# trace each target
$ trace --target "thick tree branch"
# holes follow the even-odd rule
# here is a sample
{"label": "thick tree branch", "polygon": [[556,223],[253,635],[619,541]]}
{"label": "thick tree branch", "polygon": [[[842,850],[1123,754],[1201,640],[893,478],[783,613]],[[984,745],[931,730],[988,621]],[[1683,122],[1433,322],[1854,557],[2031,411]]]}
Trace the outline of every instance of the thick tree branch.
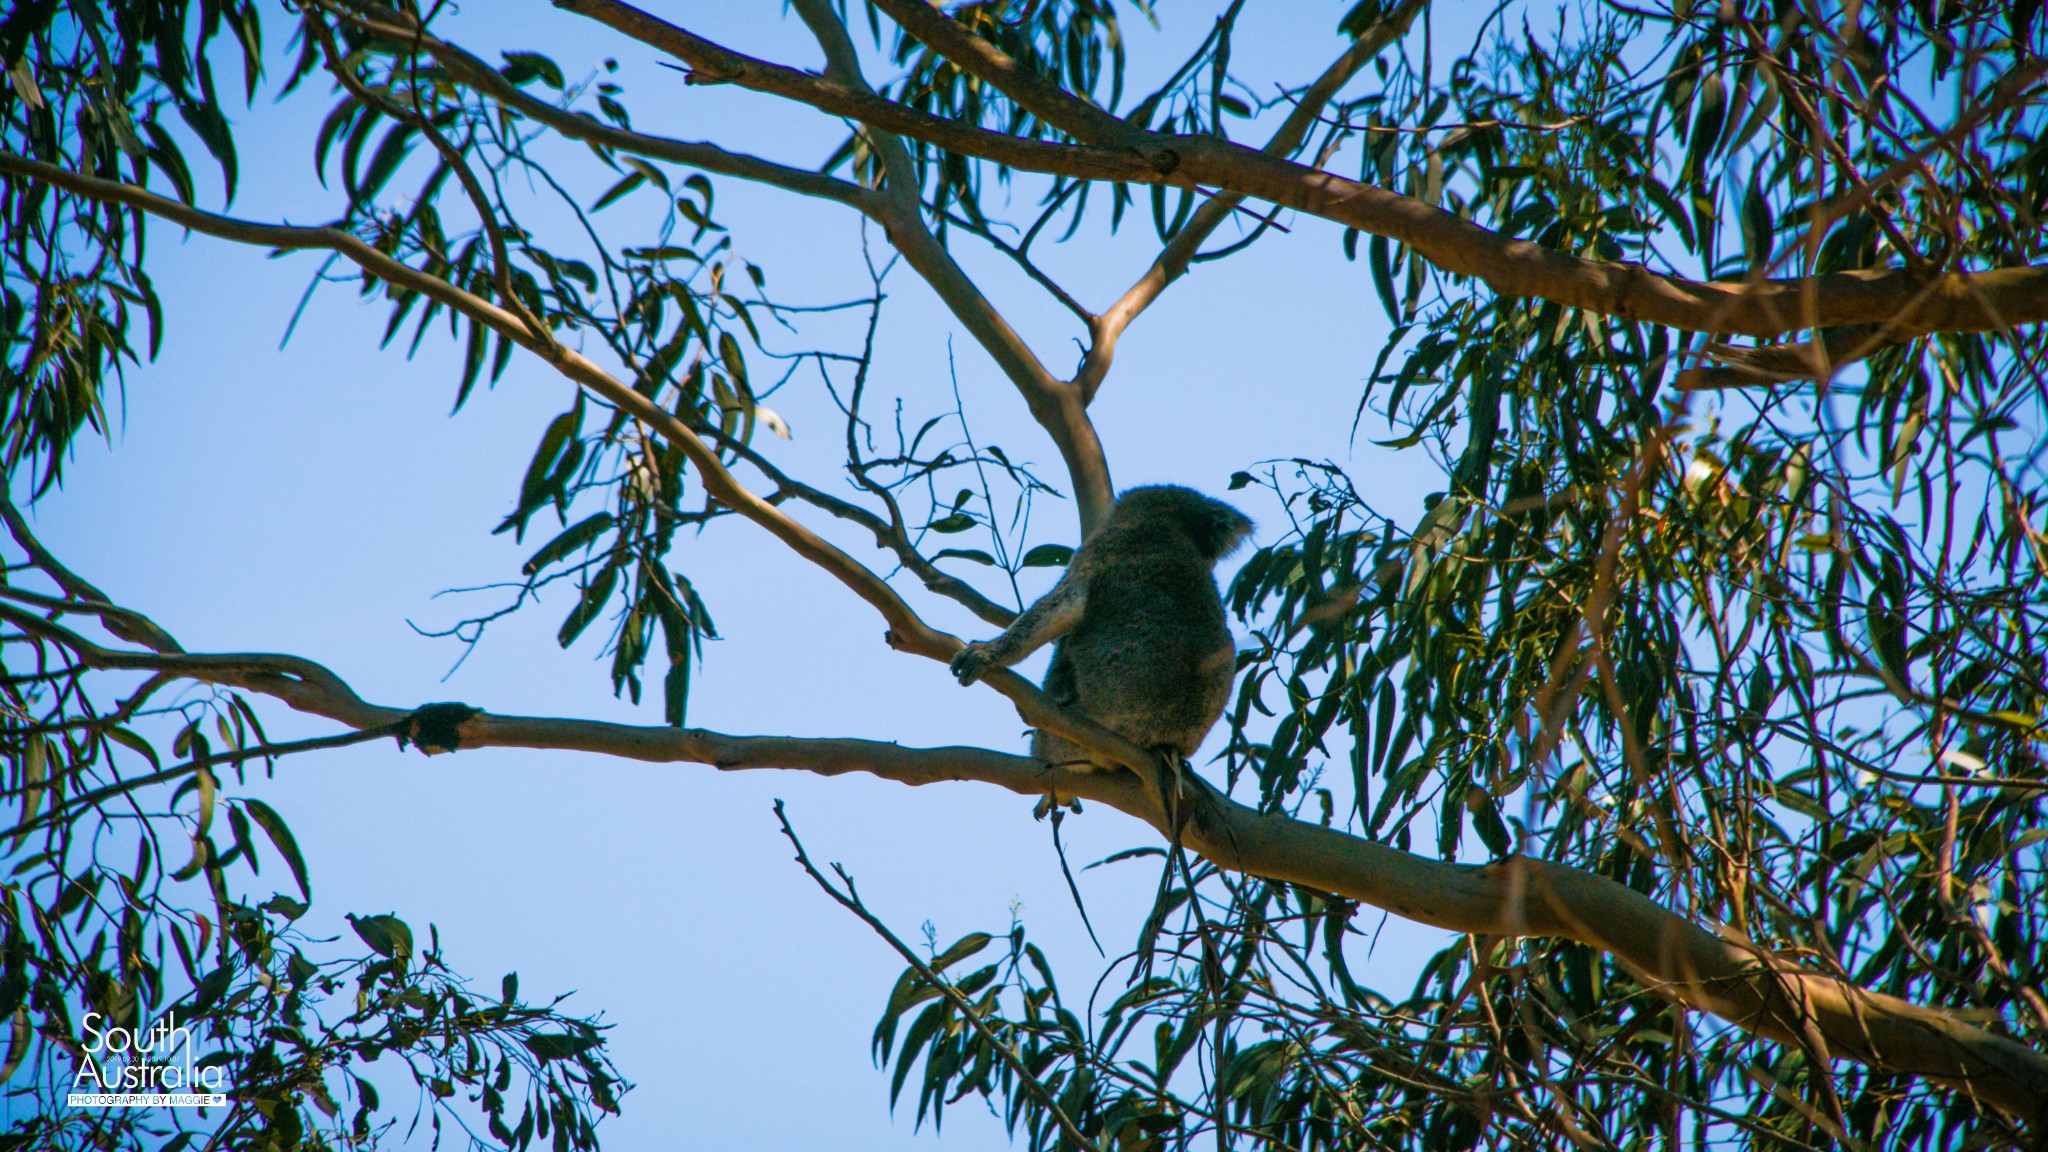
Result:
{"label": "thick tree branch", "polygon": [[1787,1045],[1800,1045],[1804,1022],[1811,1021],[1836,1055],[1937,1080],[2037,1123],[2048,1116],[2048,1057],[2020,1043],[1976,1028],[1938,1011],[1857,987],[1828,975],[1801,970],[1731,933],[1725,939],[1691,924],[1629,887],[1591,873],[1519,855],[1481,867],[1447,865],[1316,825],[1225,804],[1213,821],[1199,820],[1184,837],[1187,847],[1224,866],[1337,893],[1436,926],[1462,932],[1568,938],[1608,951],[1658,995]]}
{"label": "thick tree branch", "polygon": [[[1257,811],[1205,790],[1182,841],[1221,866],[1330,891],[1454,931],[1565,937],[1610,951],[1654,992],[1779,1042],[1840,1055],[1946,1083],[2037,1124],[2048,1122],[2048,1056],[1940,1013],[1790,965],[1745,939],[1704,931],[1631,889],[1591,873],[1520,856],[1478,867],[1445,864],[1284,816]],[[376,277],[425,294],[529,349],[581,385],[658,431],[690,456],[712,494],[839,579],[884,615],[896,647],[945,661],[959,641],[929,628],[876,575],[742,486],[692,429],[579,354],[530,331],[518,316],[404,264],[340,229],[266,225],[203,212],[145,191],[0,152],[0,171],[146,211],[200,232],[250,244],[339,252]],[[697,761],[726,769],[781,766],[832,775],[860,770],[914,785],[948,779],[979,780],[1026,794],[1053,792],[1094,799],[1167,829],[1170,822],[1137,773],[1075,772],[981,749],[909,749],[881,742],[728,736],[710,732],[478,714],[460,725],[460,745],[576,749],[652,761]],[[1904,306],[1860,321],[1910,333],[1930,315],[1966,318],[1977,307],[1981,329],[2048,318],[2048,273],[2034,268],[1918,279],[1902,273],[1872,273],[1745,286],[1697,285],[1624,266],[1598,265],[1508,241],[1460,222],[1505,247],[1503,260],[1548,284],[1589,289],[1583,275],[1620,275],[1616,290],[1648,298],[1651,310],[1702,301],[1729,322],[1747,313],[1784,326],[1766,333],[1730,326],[1707,329],[1769,335],[1825,320],[1800,314],[1800,284],[1833,309],[1829,285],[1863,285],[1866,305],[1905,284]],[[283,655],[124,651],[98,647],[31,611],[0,602],[0,621],[73,651],[88,667],[152,671],[248,689],[360,730],[390,726],[413,713],[365,702],[334,673],[311,661]],[[1297,172],[1345,211],[1409,213],[1416,202],[1295,165],[1265,168],[1219,140],[1143,134],[1175,147],[1136,158],[1155,182],[1201,182],[1289,204],[1249,185]],[[1032,723],[1143,766],[1147,758],[1101,729],[1050,710],[1030,685],[1007,673],[990,678]],[[831,89],[808,103],[847,98],[868,117],[917,116],[855,85],[817,80]],[[63,609],[130,624],[135,644],[157,639],[95,594]],[[1067,156],[1098,156],[1105,150],[1044,145],[965,128],[971,134]],[[743,59],[737,70],[704,74],[744,82],[774,67]],[[1635,310],[1618,294],[1610,311],[1692,327]],[[624,8],[607,0],[564,0],[573,10]],[[914,120],[904,131],[926,140],[942,129]],[[1200,177],[1229,169],[1241,183]],[[913,212],[916,233],[933,240]]]}
{"label": "thick tree branch", "polygon": [[1713,366],[1688,368],[1677,375],[1676,386],[1683,391],[1713,390],[1806,380],[1826,380],[1842,369],[1900,341],[1880,326],[1855,326],[1827,331],[1816,341],[1750,347],[1710,344],[1701,353]]}
{"label": "thick tree branch", "polygon": [[1120,149],[1026,140],[921,112],[817,76],[734,52],[617,0],[561,0],[561,6],[593,18],[692,65],[695,83],[728,82],[783,97],[966,155],[1040,173],[1135,183],[1211,187],[1263,200],[1402,242],[1446,272],[1482,279],[1501,295],[1538,297],[1590,311],[1701,332],[1766,339],[1809,327],[1888,324],[1905,337],[1935,332],[1995,331],[2048,320],[2048,266],[1930,274],[1893,269],[1731,283],[1700,282],[1653,272],[1640,265],[1589,260],[1502,235],[1423,201],[1210,137],[1143,132],[1134,147]]}
{"label": "thick tree branch", "polygon": [[[1193,819],[1180,832],[1182,844],[1223,868],[1339,894],[1425,924],[1461,933],[1565,938],[1610,952],[1655,994],[1780,1043],[1798,1047],[1810,1028],[1825,1040],[1826,1050],[1876,1067],[1931,1078],[2027,1120],[2048,1121],[2048,1056],[1934,1010],[1798,967],[1732,932],[1719,935],[1693,925],[1632,888],[1593,873],[1518,855],[1483,866],[1448,864],[1306,821],[1241,805],[1199,783]],[[477,712],[458,724],[459,748],[502,747],[580,751],[652,762],[695,762],[727,771],[778,768],[831,776],[860,772],[911,785],[970,780],[1020,793],[1092,800],[1140,819],[1166,833],[1172,823],[1133,773],[1072,770],[976,747],[913,748],[880,741],[728,735],[709,731]],[[412,712],[366,702],[329,670],[303,658],[265,654],[208,655],[117,652],[98,647],[35,616],[0,603],[0,619],[72,649],[87,667],[152,669],[274,696],[293,708],[359,729],[388,727]]]}

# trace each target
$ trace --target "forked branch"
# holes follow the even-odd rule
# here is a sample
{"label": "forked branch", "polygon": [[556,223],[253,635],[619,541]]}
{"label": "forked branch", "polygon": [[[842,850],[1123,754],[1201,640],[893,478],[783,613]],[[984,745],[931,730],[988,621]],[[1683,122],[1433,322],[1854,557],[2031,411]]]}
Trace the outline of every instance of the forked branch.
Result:
{"label": "forked branch", "polygon": [[[1085,400],[1092,401],[1107,372],[1118,337],[1165,289],[1188,272],[1201,246],[1219,226],[1242,206],[1244,195],[1225,192],[1207,199],[1168,241],[1147,271],[1097,320],[1090,350],[1077,379]],[[1330,101],[1362,68],[1405,33],[1425,5],[1424,0],[1405,0],[1354,41],[1303,93],[1262,151],[1269,155],[1288,159],[1299,151]]]}
{"label": "forked branch", "polygon": [[[1078,388],[1055,377],[968,276],[924,222],[920,178],[907,147],[883,126],[870,125],[866,135],[880,165],[883,195],[879,217],[898,253],[928,284],[996,362],[1025,399],[1035,421],[1050,435],[1060,452],[1074,492],[1084,539],[1106,518],[1114,496],[1106,457]],[[828,82],[877,100],[861,74],[857,55],[840,17],[826,0],[794,0],[794,7],[826,53]]]}
{"label": "forked branch", "polygon": [[[889,628],[884,637],[892,648],[947,664],[963,645],[958,638],[929,626],[878,575],[737,481],[710,446],[681,419],[576,351],[554,340],[537,338],[522,319],[493,304],[377,250],[343,229],[258,223],[199,210],[135,186],[76,173],[11,153],[0,152],[0,172],[42,181],[91,198],[144,211],[201,234],[282,250],[326,250],[347,258],[371,276],[422,293],[531,352],[573,382],[637,420],[680,449],[699,472],[711,497],[769,532],[804,559],[826,571],[879,613]],[[1150,779],[1151,756],[1088,718],[1057,709],[1029,681],[1005,669],[982,678],[1014,704],[1025,722],[1103,751]]]}
{"label": "forked branch", "polygon": [[[428,53],[457,82],[492,101],[569,138],[603,148],[679,164],[849,206],[883,227],[892,244],[1026,399],[1037,422],[1050,433],[1073,480],[1084,536],[1106,513],[1113,492],[1099,442],[1077,397],[1042,362],[927,228],[921,217],[916,173],[908,150],[890,132],[875,130],[867,133],[881,170],[881,187],[873,188],[718,147],[618,128],[529,96],[483,60],[427,32],[403,14],[375,4],[327,0],[322,9],[362,31]],[[824,48],[834,82],[867,93],[850,40],[830,6],[806,1],[795,5]]]}

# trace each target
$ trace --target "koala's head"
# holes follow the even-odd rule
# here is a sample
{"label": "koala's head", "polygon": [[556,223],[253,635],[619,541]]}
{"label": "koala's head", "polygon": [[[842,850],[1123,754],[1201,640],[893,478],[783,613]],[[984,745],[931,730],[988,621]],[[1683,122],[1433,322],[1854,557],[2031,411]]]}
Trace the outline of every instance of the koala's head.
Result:
{"label": "koala's head", "polygon": [[1191,540],[1199,553],[1213,563],[1234,551],[1253,530],[1252,522],[1232,506],[1185,487],[1169,485],[1130,488],[1119,498],[1113,515],[1115,519],[1133,523],[1155,524],[1162,521],[1173,524]]}

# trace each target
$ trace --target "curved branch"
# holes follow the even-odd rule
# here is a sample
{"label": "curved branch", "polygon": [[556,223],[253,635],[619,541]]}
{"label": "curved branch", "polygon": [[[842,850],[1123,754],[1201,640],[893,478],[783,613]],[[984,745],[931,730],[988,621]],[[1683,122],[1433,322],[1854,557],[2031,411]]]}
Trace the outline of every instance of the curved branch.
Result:
{"label": "curved branch", "polygon": [[[1485,865],[1452,865],[1309,822],[1239,804],[1197,780],[1193,817],[1179,833],[1184,846],[1223,868],[1334,893],[1432,926],[1462,933],[1565,938],[1609,952],[1652,992],[1683,1007],[1710,1012],[1741,1028],[1787,1046],[1800,1046],[1809,1028],[1825,1039],[1827,1050],[1879,1068],[1931,1078],[2032,1122],[2048,1121],[2048,1055],[1940,1012],[1799,967],[1726,929],[1721,936],[1696,926],[1623,883],[1556,863],[1516,856]],[[731,735],[708,731],[478,712],[457,724],[459,746],[573,750],[654,762],[695,762],[727,771],[776,768],[832,776],[861,772],[911,785],[970,780],[1018,793],[1094,800],[1167,831],[1173,824],[1133,773],[1076,770],[974,747],[915,748],[882,741]],[[410,712],[366,703],[332,672],[303,658],[275,655],[188,655],[109,652],[0,602],[0,618],[71,646],[93,667],[149,667],[275,696],[291,707],[360,729],[394,724]]]}
{"label": "curved branch", "polygon": [[[884,227],[891,243],[989,355],[1025,399],[1035,421],[1054,439],[1072,483],[1084,538],[1106,517],[1114,498],[1106,457],[1077,390],[1058,381],[923,223],[917,173],[909,152],[887,124],[867,123],[867,133],[882,172],[881,194],[868,214]],[[828,79],[810,78],[854,99],[895,106],[872,92],[861,76],[852,43],[832,6],[815,0],[798,0],[794,5],[826,54]],[[651,27],[681,31],[627,5],[618,9],[569,1],[557,6],[600,21],[644,41]],[[709,78],[693,72],[693,83]]]}
{"label": "curved branch", "polygon": [[[1787,965],[1746,941],[1719,937],[1685,921],[1632,889],[1588,872],[1519,857],[1480,867],[1446,864],[1205,793],[1182,842],[1221,866],[1328,890],[1452,931],[1561,936],[1608,950],[1658,994],[1783,1043],[1798,1044],[1809,1025],[1825,1038],[1831,1052],[1942,1081],[2037,1123],[2048,1117],[2048,1057],[1927,1008]],[[536,340],[518,317],[394,259],[341,230],[259,224],[201,211],[136,188],[0,152],[0,171],[149,212],[199,232],[249,244],[338,252],[378,278],[422,292],[528,348],[575,381],[654,428],[689,455],[714,495],[835,576],[884,615],[897,647],[943,661],[959,648],[957,639],[929,628],[874,574],[742,486],[692,430],[574,351]],[[1075,772],[978,748],[911,749],[881,742],[728,736],[711,732],[479,714],[461,724],[461,745],[577,749],[654,761],[695,761],[727,769],[782,766],[831,775],[859,770],[917,785],[948,779],[985,781],[1028,795],[1053,791],[1097,800],[1164,828],[1169,822],[1136,773]],[[387,725],[411,713],[365,702],[341,679],[317,663],[285,655],[115,651],[92,644],[28,611],[0,603],[0,620],[73,649],[89,666],[159,671],[248,689],[359,729]],[[1019,677],[1006,673],[989,678],[1033,724],[1145,766],[1146,758],[1106,732],[1055,712]],[[2033,268],[1961,279],[1980,284],[2000,275],[2048,294],[2048,276]],[[1869,283],[1901,274],[1871,273]],[[568,0],[573,9],[601,0]]]}
{"label": "curved branch", "polygon": [[[462,149],[457,149],[419,108],[416,93],[410,108],[365,84],[346,62],[330,27],[317,17],[304,21],[304,35],[315,41],[331,76],[363,106],[393,119],[429,141],[448,171],[453,173],[468,200],[489,243],[492,262],[492,279],[502,305],[522,318],[533,333],[546,340],[544,323],[519,298],[512,280],[511,262],[503,226],[497,211]],[[417,73],[417,56],[409,58]]]}
{"label": "curved branch", "polygon": [[174,638],[147,617],[116,605],[97,587],[73,573],[44,548],[12,502],[0,492],[0,522],[27,555],[31,564],[85,610],[98,615],[108,632],[120,639],[160,652],[177,652],[182,650]]}
{"label": "curved branch", "polygon": [[[1065,390],[922,222],[914,164],[899,140],[885,132],[870,131],[886,177],[880,192],[816,172],[788,167],[706,143],[683,141],[620,129],[544,102],[526,93],[481,59],[406,22],[402,14],[362,4],[381,18],[339,13],[361,30],[424,49],[457,81],[564,136],[602,147],[677,163],[848,205],[882,226],[897,249],[1025,397],[1036,420],[1051,434],[1066,463],[1079,502],[1084,536],[1105,516],[1114,496],[1098,438],[1079,406],[1070,403]],[[853,47],[835,13],[805,1],[797,7],[823,45],[837,80],[864,92]]]}
{"label": "curved branch", "polygon": [[[263,224],[203,211],[135,186],[76,173],[12,153],[0,152],[0,172],[42,181],[85,196],[138,209],[206,235],[284,250],[327,250],[346,257],[374,277],[412,289],[485,326],[542,359],[566,377],[645,424],[682,451],[698,469],[709,495],[770,533],[803,558],[823,569],[878,612],[889,626],[884,639],[893,648],[947,664],[964,645],[958,638],[929,626],[879,576],[742,485],[720,461],[715,451],[680,419],[571,348],[535,336],[518,316],[396,259],[338,228]],[[1090,719],[1055,707],[1031,682],[1007,669],[984,675],[981,680],[1009,699],[1025,722],[1109,755],[1148,781],[1154,780],[1152,755]],[[125,659],[117,667],[155,667],[138,657]],[[76,650],[111,654],[74,637]],[[0,619],[18,617],[0,605]]]}
{"label": "curved branch", "polygon": [[1459,932],[1568,938],[1604,950],[1630,969],[1651,992],[1789,1046],[1797,1046],[1808,1021],[1826,1038],[1829,1051],[1877,1067],[1923,1076],[1962,1090],[2030,1121],[2048,1120],[2048,1056],[2014,1040],[1986,1032],[1938,1011],[1797,967],[1728,931],[1724,937],[1695,926],[1630,887],[1588,872],[1518,855],[1483,866],[1448,865],[1310,823],[1269,815],[1226,801],[1202,810],[1184,843],[1220,865],[1341,894],[1422,922]]}
{"label": "curved branch", "polygon": [[[1212,137],[1165,134],[1131,128],[1124,147],[1060,144],[1023,139],[922,112],[818,76],[736,53],[616,0],[558,0],[559,6],[588,16],[691,64],[695,83],[728,82],[789,99],[959,153],[1027,171],[1130,183],[1207,186],[1267,201],[1398,241],[1448,273],[1479,278],[1503,296],[1534,296],[1584,310],[1712,334],[1769,338],[1805,328],[1887,323],[1906,337],[1936,332],[1999,331],[2048,320],[2048,266],[1930,274],[1898,269],[1853,271],[1817,276],[1720,283],[1659,274],[1637,264],[1592,261],[1501,234],[1423,201]],[[2011,85],[2030,83],[2031,75],[2017,72],[2003,80],[1997,99],[2012,99]]]}
{"label": "curved branch", "polygon": [[878,610],[892,629],[897,646],[944,662],[959,646],[958,640],[928,628],[896,593],[863,566],[742,486],[718,459],[716,453],[681,420],[571,348],[537,339],[520,319],[500,307],[397,260],[342,229],[264,224],[215,214],[181,204],[138,187],[79,174],[11,153],[0,152],[0,170],[63,187],[79,194],[140,209],[197,232],[243,243],[289,250],[329,250],[346,257],[374,277],[415,290],[488,327],[545,360],[564,375],[661,433],[697,466],[712,497],[765,528],[806,559],[826,570]]}
{"label": "curved branch", "polygon": [[[914,164],[901,142],[885,131],[869,132],[886,176],[879,192],[823,174],[789,167],[705,143],[683,141],[619,129],[547,103],[524,92],[482,60],[407,23],[401,14],[365,4],[379,18],[345,15],[359,29],[426,50],[456,81],[565,136],[606,148],[664,160],[846,204],[882,226],[897,249],[1025,397],[1035,418],[1052,436],[1074,481],[1085,536],[1106,513],[1113,496],[1099,441],[1078,405],[1070,403],[1061,385],[921,221]],[[803,1],[797,8],[824,46],[835,77],[851,91],[870,92],[860,79],[851,42],[830,8]]]}

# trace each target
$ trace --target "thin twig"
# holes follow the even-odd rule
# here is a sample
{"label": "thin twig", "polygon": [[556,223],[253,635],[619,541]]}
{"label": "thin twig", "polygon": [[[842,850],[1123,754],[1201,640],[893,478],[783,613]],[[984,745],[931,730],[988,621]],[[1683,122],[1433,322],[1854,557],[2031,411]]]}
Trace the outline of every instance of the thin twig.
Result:
{"label": "thin twig", "polygon": [[813,864],[787,816],[782,799],[774,801],[774,811],[782,832],[794,847],[798,864],[834,901],[845,907],[896,950],[928,985],[945,997],[972,1027],[996,1051],[1040,1101],[1069,1139],[1083,1149],[1100,1149],[1098,1144],[1087,1137],[1061,1107],[1053,1093],[1037,1078],[1010,1044],[999,1038],[967,997],[930,967],[860,901],[852,879],[845,869],[835,864],[833,868],[846,888],[841,892]]}

